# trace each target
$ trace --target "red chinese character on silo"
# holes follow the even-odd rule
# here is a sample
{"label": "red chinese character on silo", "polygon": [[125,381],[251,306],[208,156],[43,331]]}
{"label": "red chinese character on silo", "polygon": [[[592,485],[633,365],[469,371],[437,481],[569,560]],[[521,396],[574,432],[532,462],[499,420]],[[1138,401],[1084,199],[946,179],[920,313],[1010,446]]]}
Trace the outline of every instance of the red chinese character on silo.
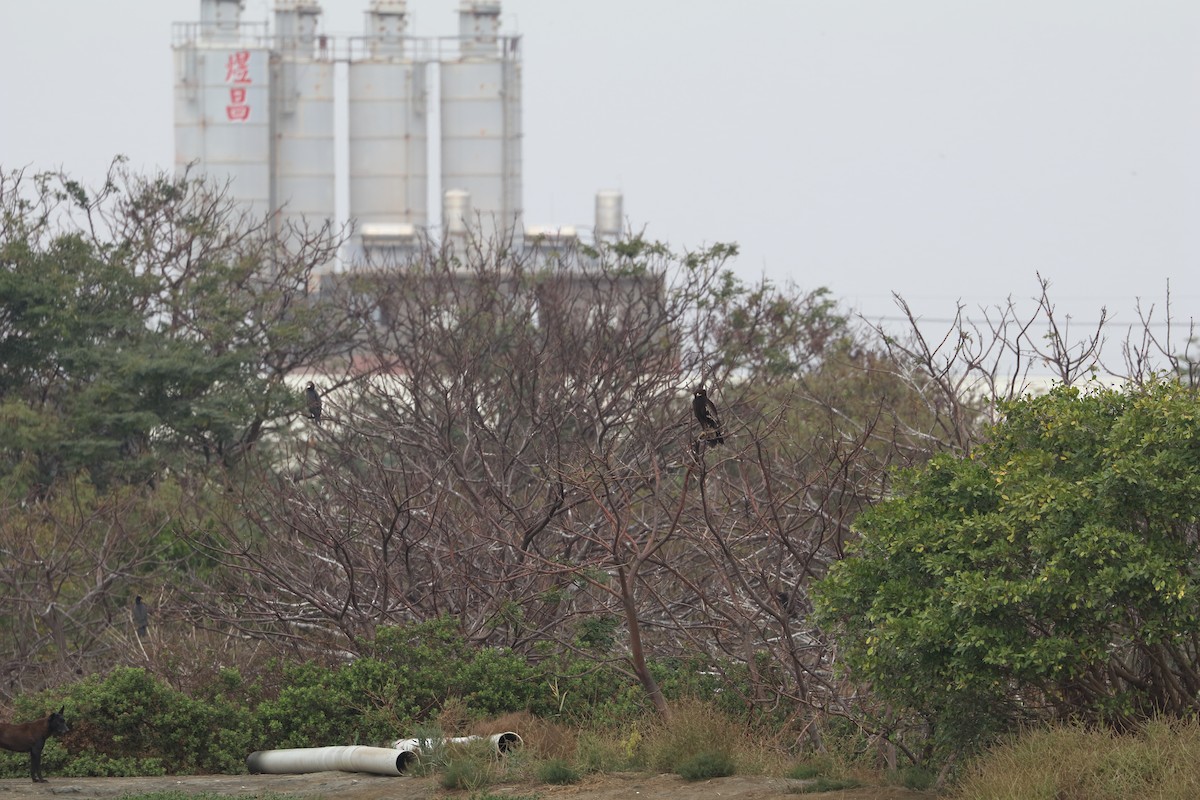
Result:
{"label": "red chinese character on silo", "polygon": [[[226,82],[232,84],[251,84],[249,69],[250,51],[237,51],[231,53],[227,61]],[[229,105],[226,106],[227,120],[232,121],[247,121],[250,116],[250,106],[246,103],[247,97],[247,89],[242,86],[232,86],[230,90]]]}
{"label": "red chinese character on silo", "polygon": [[249,69],[250,51],[237,51],[230,54],[227,63],[226,83],[247,84],[251,83]]}
{"label": "red chinese character on silo", "polygon": [[226,106],[227,118],[231,121],[245,121],[249,119],[250,111],[250,106],[246,104],[247,92],[245,88],[234,87],[230,89],[230,104]]}

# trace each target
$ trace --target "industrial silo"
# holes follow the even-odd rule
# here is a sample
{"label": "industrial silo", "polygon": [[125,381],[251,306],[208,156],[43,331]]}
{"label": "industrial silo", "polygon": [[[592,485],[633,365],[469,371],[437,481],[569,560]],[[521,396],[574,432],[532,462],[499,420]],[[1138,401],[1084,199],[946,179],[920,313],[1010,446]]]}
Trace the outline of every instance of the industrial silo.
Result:
{"label": "industrial silo", "polygon": [[335,219],[334,83],[333,55],[327,37],[316,32],[321,9],[316,0],[275,0],[275,53],[272,89],[274,112],[273,148],[274,174],[271,207],[279,210],[280,223],[313,229]]}
{"label": "industrial silo", "polygon": [[357,239],[364,255],[374,260],[391,257],[402,258],[405,250],[414,246],[417,234],[427,226],[428,157],[426,59],[420,51],[421,40],[407,38],[406,0],[372,0],[367,16],[366,35],[352,44],[348,76],[348,149],[350,217],[356,222]]}
{"label": "industrial silo", "polygon": [[521,238],[521,67],[518,36],[499,36],[500,3],[496,0],[461,0],[459,11],[459,35],[440,57],[440,94],[441,190],[467,193],[479,236],[489,240],[496,236]]}
{"label": "industrial silo", "polygon": [[620,191],[612,190],[602,190],[596,193],[595,202],[595,222],[593,231],[594,241],[598,243],[618,240],[622,236],[624,222],[623,217],[623,196]]}
{"label": "industrial silo", "polygon": [[272,207],[270,166],[271,160],[270,53],[265,24],[247,24],[240,21],[241,0],[201,0],[201,22],[175,25],[173,43],[175,67],[175,156],[177,172],[194,164],[218,186],[228,185],[228,195],[246,205],[250,213],[263,218]]}

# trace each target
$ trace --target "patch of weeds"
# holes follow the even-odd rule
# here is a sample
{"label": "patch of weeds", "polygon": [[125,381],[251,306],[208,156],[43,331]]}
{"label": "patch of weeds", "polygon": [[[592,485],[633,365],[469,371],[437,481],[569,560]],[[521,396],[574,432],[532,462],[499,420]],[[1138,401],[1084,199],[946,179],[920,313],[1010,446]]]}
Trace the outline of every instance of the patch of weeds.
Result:
{"label": "patch of weeds", "polygon": [[581,774],[566,762],[560,759],[553,759],[542,763],[538,769],[538,777],[541,782],[550,784],[563,785],[578,783],[581,778]]}
{"label": "patch of weeds", "polygon": [[444,743],[444,735],[441,729],[435,726],[423,725],[415,729],[413,738],[417,739],[417,748],[413,751],[416,759],[407,765],[406,773],[416,776],[429,776],[436,773],[445,766],[450,758]]}
{"label": "patch of weeds", "polygon": [[489,768],[475,759],[465,758],[452,758],[446,762],[439,779],[442,788],[450,790],[475,790],[486,787],[490,782]]}
{"label": "patch of weeds", "polygon": [[812,794],[858,788],[864,785],[859,781],[852,779],[843,779],[823,777],[817,777],[813,783],[802,786],[793,787],[789,789],[789,793],[802,794]]}
{"label": "patch of weeds", "polygon": [[910,790],[924,791],[930,789],[936,781],[936,775],[931,771],[923,767],[915,766],[909,766],[899,770],[897,777],[901,785]]}
{"label": "patch of weeds", "polygon": [[585,732],[578,735],[575,761],[585,773],[602,773],[619,771],[627,768],[631,760],[628,754],[625,742],[612,737],[606,737],[594,732]]}
{"label": "patch of weeds", "polygon": [[744,729],[712,708],[698,703],[680,703],[674,707],[670,720],[659,720],[652,724],[639,748],[645,755],[645,763],[650,769],[662,772],[677,772],[680,764],[692,759],[698,754],[722,751],[732,742],[739,742],[744,734]]}
{"label": "patch of weeds", "polygon": [[[229,800],[228,795],[210,792],[194,793],[179,791],[161,791],[122,795],[115,800]],[[255,795],[258,800],[302,800],[298,795],[285,795],[270,793]],[[507,800],[519,800],[516,798],[510,798]]]}
{"label": "patch of weeds", "polygon": [[686,780],[691,781],[705,780],[716,777],[725,777],[735,774],[736,768],[732,758],[723,752],[717,751],[705,751],[685,760],[678,765],[676,772]]}
{"label": "patch of weeds", "polygon": [[809,780],[822,775],[835,774],[839,771],[831,758],[821,754],[814,754],[794,766],[785,777],[798,780]]}
{"label": "patch of weeds", "polygon": [[523,795],[499,794],[492,793],[487,791],[472,793],[467,800],[541,800],[540,795],[536,794]]}

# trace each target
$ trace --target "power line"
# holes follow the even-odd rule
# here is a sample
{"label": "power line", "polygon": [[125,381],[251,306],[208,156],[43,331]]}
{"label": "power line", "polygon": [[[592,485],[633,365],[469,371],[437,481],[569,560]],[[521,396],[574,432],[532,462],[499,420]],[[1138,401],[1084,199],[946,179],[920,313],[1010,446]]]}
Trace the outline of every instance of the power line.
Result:
{"label": "power line", "polygon": [[[1195,324],[1200,325],[1191,320],[1187,322],[1141,322],[1119,323],[1112,320],[1106,320],[1102,323],[1107,327],[1113,327],[1188,328]],[[960,321],[967,324],[987,324],[987,320],[979,321],[968,318],[957,319],[953,318],[934,318],[919,316],[914,319],[918,323],[943,324],[952,324]],[[908,317],[898,316],[870,316],[863,314],[857,314],[863,319],[870,322],[897,322],[908,323],[912,321]],[[1088,321],[1081,321],[1073,319],[1067,319],[1067,325],[1095,328],[1101,324],[1100,320]]]}

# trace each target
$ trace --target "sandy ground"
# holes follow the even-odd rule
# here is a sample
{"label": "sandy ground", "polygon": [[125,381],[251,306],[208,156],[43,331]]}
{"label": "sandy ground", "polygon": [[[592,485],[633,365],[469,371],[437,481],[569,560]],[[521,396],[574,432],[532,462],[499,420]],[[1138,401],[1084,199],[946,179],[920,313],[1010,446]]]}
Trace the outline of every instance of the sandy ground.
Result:
{"label": "sandy ground", "polygon": [[[321,772],[298,775],[229,775],[120,778],[69,778],[50,776],[48,783],[34,784],[28,780],[0,779],[0,800],[24,800],[28,798],[63,798],[83,800],[106,800],[153,792],[212,793],[227,796],[287,795],[301,798],[351,800],[429,800],[433,798],[469,798],[471,791],[444,791],[433,777],[387,777],[361,773]],[[590,777],[578,784],[566,786],[504,784],[489,787],[486,792],[499,797],[539,798],[546,800],[688,800],[714,798],[738,800],[796,800],[799,796],[843,800],[913,800],[933,798],[931,793],[915,792],[896,787],[870,788],[814,794],[795,793],[805,782],[758,776],[738,776],[691,783],[675,775],[611,774]]]}

